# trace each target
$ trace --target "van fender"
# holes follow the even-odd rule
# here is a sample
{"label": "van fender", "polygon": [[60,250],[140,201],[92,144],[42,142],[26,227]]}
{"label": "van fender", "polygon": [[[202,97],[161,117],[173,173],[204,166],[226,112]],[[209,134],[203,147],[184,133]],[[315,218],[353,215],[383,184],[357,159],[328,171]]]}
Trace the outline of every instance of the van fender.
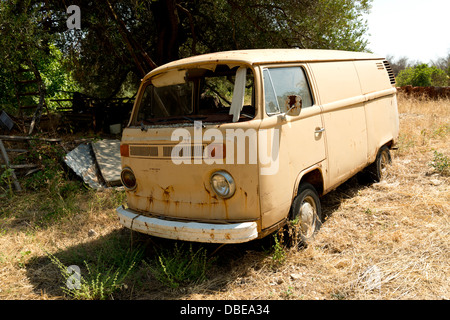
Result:
{"label": "van fender", "polygon": [[392,149],[396,149],[395,142],[394,138],[391,136],[386,136],[379,140],[378,144],[377,142],[377,146],[367,157],[367,162],[366,166],[368,166],[375,162],[376,158],[378,154],[379,150],[385,146],[389,148],[390,150]]}
{"label": "van fender", "polygon": [[315,187],[317,192],[319,196],[323,195],[323,190],[325,190],[324,185],[322,162],[320,162],[300,172],[295,180],[294,185],[292,196],[292,201],[296,196],[298,192],[299,187],[302,182],[307,182],[311,184]]}

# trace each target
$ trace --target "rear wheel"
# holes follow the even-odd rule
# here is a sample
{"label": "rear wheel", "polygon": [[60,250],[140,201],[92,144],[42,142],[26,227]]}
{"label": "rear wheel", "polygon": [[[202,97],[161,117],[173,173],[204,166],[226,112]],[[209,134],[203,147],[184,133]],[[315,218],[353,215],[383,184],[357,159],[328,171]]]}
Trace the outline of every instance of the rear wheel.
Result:
{"label": "rear wheel", "polygon": [[388,167],[392,161],[389,149],[386,145],[380,148],[380,149],[377,155],[375,162],[362,171],[358,176],[358,180],[362,183],[368,183],[379,182],[386,178],[387,174]]}
{"label": "rear wheel", "polygon": [[287,228],[288,238],[287,242],[289,246],[302,245],[308,245],[313,239],[322,224],[321,220],[322,212],[319,197],[314,187],[310,183],[305,183],[300,185],[297,196],[294,199],[291,208],[289,220]]}

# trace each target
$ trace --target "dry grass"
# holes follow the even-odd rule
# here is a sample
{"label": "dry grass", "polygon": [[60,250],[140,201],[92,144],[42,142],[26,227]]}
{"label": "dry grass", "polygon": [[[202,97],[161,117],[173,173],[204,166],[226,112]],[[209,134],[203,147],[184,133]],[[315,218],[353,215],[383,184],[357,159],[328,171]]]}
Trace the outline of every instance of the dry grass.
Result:
{"label": "dry grass", "polygon": [[[327,218],[315,240],[307,249],[284,249],[284,260],[274,260],[269,241],[256,241],[248,244],[224,246],[213,255],[216,259],[208,273],[208,280],[199,284],[170,289],[157,282],[143,265],[138,269],[128,287],[117,296],[122,299],[349,299],[450,299],[450,293],[450,183],[450,176],[435,171],[431,165],[434,149],[450,158],[450,101],[410,100],[400,96],[399,101],[401,136],[398,150],[393,152],[393,163],[387,180],[368,186],[362,186],[352,179],[322,199]],[[17,200],[13,209],[17,212],[0,216],[0,299],[63,299],[58,271],[45,256],[44,249],[68,260],[81,252],[94,252],[112,239],[120,239],[133,244],[144,243],[148,259],[154,256],[153,246],[171,246],[173,242],[133,234],[132,243],[128,231],[121,228],[116,220],[110,191],[96,194],[79,195],[79,209],[48,225],[39,224],[39,212],[30,199],[37,201],[40,195],[30,195],[27,202]],[[217,246],[205,246],[211,253]],[[90,228],[98,233],[89,237]]]}

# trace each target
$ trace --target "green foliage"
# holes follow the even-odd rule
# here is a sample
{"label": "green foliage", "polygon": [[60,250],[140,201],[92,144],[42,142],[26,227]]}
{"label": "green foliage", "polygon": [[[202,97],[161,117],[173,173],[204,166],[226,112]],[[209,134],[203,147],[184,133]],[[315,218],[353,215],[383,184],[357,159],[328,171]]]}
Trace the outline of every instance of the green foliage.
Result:
{"label": "green foliage", "polygon": [[437,172],[443,175],[450,175],[450,160],[447,156],[442,153],[435,150],[433,152],[434,155],[433,160],[430,165]]}
{"label": "green foliage", "polygon": [[50,101],[53,99],[66,99],[70,97],[64,92],[73,92],[81,90],[79,86],[73,79],[72,76],[73,72],[69,69],[62,52],[53,44],[49,44],[48,53],[43,59],[37,61],[37,67],[44,82],[46,93],[46,102],[50,110],[55,110],[57,106],[56,102]]}
{"label": "green foliage", "polygon": [[0,104],[10,105],[14,103],[9,71],[25,58],[30,59],[36,63],[43,74],[49,98],[59,98],[58,90],[74,89],[73,79],[78,83],[77,89],[88,95],[105,98],[116,94],[127,87],[135,91],[143,72],[150,71],[148,67],[141,71],[140,65],[149,57],[159,65],[179,58],[203,53],[238,49],[288,47],[342,49],[364,52],[368,43],[363,36],[367,29],[367,24],[362,15],[369,12],[371,0],[283,0],[279,1],[259,0],[238,1],[234,0],[206,0],[198,1],[160,0],[156,1],[110,0],[112,11],[107,2],[77,1],[81,11],[81,30],[67,30],[66,2],[59,0],[36,1],[28,0],[0,1],[0,47],[3,51],[0,62]]}
{"label": "green foliage", "polygon": [[[16,157],[12,161],[13,164],[23,163],[34,163],[39,166],[39,170],[26,176],[19,176],[21,187],[27,192],[33,192],[41,197],[29,198],[28,205],[33,207],[43,214],[39,215],[39,223],[44,224],[53,222],[79,211],[79,204],[75,198],[87,189],[83,188],[82,181],[71,179],[70,172],[67,173],[62,159],[65,152],[60,145],[36,140],[30,140],[30,152]],[[2,175],[3,184],[8,181],[9,172],[5,171]],[[10,190],[11,181],[9,177],[9,183],[6,184]],[[45,201],[41,200],[45,197]]]}
{"label": "green foliage", "polygon": [[206,273],[212,262],[207,257],[206,250],[201,247],[195,251],[190,244],[189,249],[184,249],[182,244],[180,247],[176,242],[173,250],[165,249],[160,252],[151,264],[146,263],[150,271],[155,277],[159,281],[166,286],[173,288],[176,288],[185,283],[193,283],[200,282],[206,279]]}
{"label": "green foliage", "polygon": [[284,245],[283,244],[283,239],[282,235],[280,240],[279,241],[277,233],[274,236],[274,243],[272,247],[272,261],[274,265],[278,266],[284,263],[287,257],[286,253],[286,249]]}
{"label": "green foliage", "polygon": [[2,188],[0,184],[0,188],[1,188],[4,190],[6,195],[10,197],[13,195],[13,190],[12,183],[13,185],[12,178],[12,177],[14,170],[10,168],[8,168],[4,165],[2,165],[1,168],[2,172],[3,171],[0,176],[0,183],[3,183],[6,185],[6,189]]}
{"label": "green foliage", "polygon": [[[136,265],[136,263],[140,261],[142,254],[141,250],[132,251],[128,250],[125,256],[119,254],[120,263],[110,265],[109,261],[100,255],[95,263],[90,263],[83,261],[86,271],[78,274],[74,273],[70,273],[68,267],[62,263],[59,259],[50,253],[46,252],[52,263],[57,266],[62,276],[65,285],[61,287],[64,293],[73,299],[78,300],[106,300],[112,298],[114,293],[125,287],[125,280]],[[73,280],[78,280],[78,287],[74,284]],[[67,286],[68,281],[74,285],[71,287]]]}
{"label": "green foliage", "polygon": [[401,71],[397,77],[396,80],[398,86],[405,86],[409,85],[414,86],[446,86],[448,83],[448,77],[444,71],[434,66],[430,67],[426,64],[419,64],[418,66],[412,67],[407,68]]}
{"label": "green foliage", "polygon": [[[25,0],[12,0],[10,1],[0,1],[0,46],[1,50],[0,59],[0,109],[6,110],[9,114],[17,115],[17,104],[13,76],[19,67],[25,67],[30,61],[36,65],[44,81],[46,93],[46,101],[51,110],[57,106],[49,99],[64,98],[62,91],[72,91],[78,88],[72,79],[72,73],[67,71],[63,54],[55,45],[59,33],[51,31],[51,19],[56,17],[51,10],[45,10],[46,6],[39,1]],[[26,97],[25,104],[33,104],[38,102],[36,97]],[[29,91],[36,91],[36,85],[32,84],[33,89]],[[65,9],[61,7],[63,14]]]}

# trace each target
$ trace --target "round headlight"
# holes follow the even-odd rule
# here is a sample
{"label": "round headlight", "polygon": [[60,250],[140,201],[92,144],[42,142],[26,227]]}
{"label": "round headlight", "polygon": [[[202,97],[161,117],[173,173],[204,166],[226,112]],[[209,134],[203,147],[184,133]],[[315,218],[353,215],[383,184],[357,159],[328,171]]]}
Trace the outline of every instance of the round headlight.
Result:
{"label": "round headlight", "polygon": [[127,167],[123,169],[121,173],[121,179],[122,183],[126,189],[131,190],[135,189],[136,187],[136,178],[133,172],[130,168]]}
{"label": "round headlight", "polygon": [[232,197],[235,191],[235,184],[234,180],[230,174],[224,171],[217,171],[212,174],[210,180],[211,186],[215,193],[219,196],[223,198],[227,198]]}

